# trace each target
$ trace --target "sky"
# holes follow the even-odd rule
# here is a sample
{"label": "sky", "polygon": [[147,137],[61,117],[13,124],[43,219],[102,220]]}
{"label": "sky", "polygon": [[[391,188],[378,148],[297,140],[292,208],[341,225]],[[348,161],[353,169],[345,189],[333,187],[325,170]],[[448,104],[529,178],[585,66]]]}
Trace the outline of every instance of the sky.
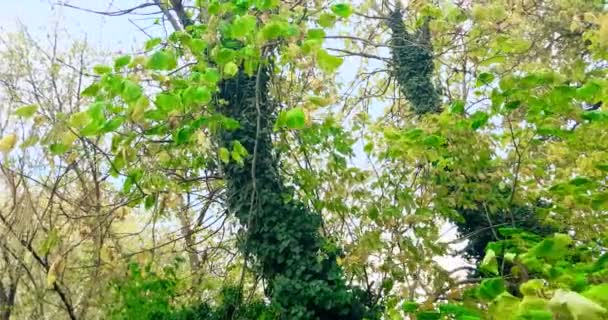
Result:
{"label": "sky", "polygon": [[58,3],[64,3],[89,9],[105,12],[131,8],[142,0],[5,0],[0,13],[0,32],[7,32],[19,30],[20,26],[25,26],[30,34],[37,38],[43,38],[52,30],[52,26],[59,24],[65,33],[78,40],[86,39],[93,48],[111,52],[124,51],[130,51],[133,47],[140,46],[147,37],[135,24],[145,29],[153,25],[152,18],[144,16],[124,16],[110,17],[62,6]]}

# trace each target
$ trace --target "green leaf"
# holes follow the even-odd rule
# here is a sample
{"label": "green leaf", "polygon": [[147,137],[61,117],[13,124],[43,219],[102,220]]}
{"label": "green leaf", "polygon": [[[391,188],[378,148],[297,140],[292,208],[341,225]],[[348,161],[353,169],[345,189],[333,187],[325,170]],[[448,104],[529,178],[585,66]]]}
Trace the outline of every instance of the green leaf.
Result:
{"label": "green leaf", "polygon": [[603,308],[608,308],[608,283],[602,283],[604,284],[595,285],[590,287],[582,293],[583,296],[596,302],[600,304]]}
{"label": "green leaf", "polygon": [[517,100],[513,101],[510,101],[505,104],[505,108],[508,110],[514,110],[520,107],[521,103],[521,101]]}
{"label": "green leaf", "polygon": [[517,313],[519,308],[520,300],[507,292],[504,292],[499,295],[490,303],[488,311],[490,315],[494,317],[494,319],[498,319],[502,318],[506,320],[514,319]]}
{"label": "green leaf", "polygon": [[504,259],[509,262],[513,262],[515,259],[517,255],[518,254],[514,253],[511,252],[509,253],[504,254]]}
{"label": "green leaf", "polygon": [[119,76],[109,75],[107,75],[102,78],[102,82],[101,83],[106,91],[114,95],[119,95],[122,93],[123,83],[123,78]]}
{"label": "green leaf", "polygon": [[136,83],[130,80],[125,80],[123,84],[122,94],[121,95],[125,102],[130,103],[134,102],[138,100],[142,94],[142,88]]}
{"label": "green leaf", "polygon": [[207,43],[201,39],[193,39],[189,44],[189,46],[192,52],[196,54],[202,54],[206,48],[207,47]]}
{"label": "green leaf", "polygon": [[540,294],[545,285],[544,284],[543,280],[539,279],[533,279],[521,284],[519,289],[521,293],[525,296],[536,296]]}
{"label": "green leaf", "polygon": [[324,38],[326,35],[324,30],[322,29],[309,29],[307,35],[308,39],[324,39]]}
{"label": "green leaf", "polygon": [[576,186],[581,186],[586,185],[592,183],[592,179],[591,181],[589,178],[581,176],[577,176],[569,181],[569,184]]}
{"label": "green leaf", "polygon": [[245,15],[239,17],[234,20],[231,30],[232,37],[237,38],[241,38],[246,36],[250,34],[255,31],[257,23],[256,17],[249,15]]}
{"label": "green leaf", "polygon": [[206,86],[198,86],[196,87],[190,87],[184,91],[183,96],[183,100],[186,105],[194,104],[198,105],[202,105],[206,104],[210,102],[212,98],[211,92],[209,90]]}
{"label": "green leaf", "polygon": [[428,135],[423,139],[422,143],[427,146],[435,147],[439,147],[440,146],[444,143],[444,139],[440,136],[436,135]]}
{"label": "green leaf", "polygon": [[179,97],[173,94],[169,93],[161,93],[156,96],[155,103],[158,108],[166,112],[168,112],[174,110],[180,106],[181,105]]}
{"label": "green leaf", "polygon": [[493,74],[484,72],[484,73],[479,74],[478,79],[477,77],[476,87],[481,87],[481,86],[490,84],[494,79],[495,77]]}
{"label": "green leaf", "polygon": [[319,25],[325,28],[329,28],[333,27],[336,21],[336,16],[332,14],[328,13],[324,13],[319,16],[319,20],[318,21]]}
{"label": "green leaf", "polygon": [[[409,140],[413,141],[421,137],[424,133],[423,129],[417,128],[411,128],[413,129],[408,129],[403,135],[403,137]],[[394,133],[389,131],[391,130],[388,130],[384,132],[386,133],[391,139],[398,139],[399,136],[396,132],[394,136],[395,137],[391,137]]]}
{"label": "green leaf", "polygon": [[237,140],[236,140],[234,141],[233,142],[233,151],[240,155],[244,157],[248,155],[249,154],[245,147]]}
{"label": "green leaf", "polygon": [[95,73],[101,75],[107,74],[112,72],[112,68],[106,65],[97,65],[93,67],[94,74]]}
{"label": "green leaf", "polygon": [[147,210],[149,210],[155,206],[157,200],[157,196],[155,194],[151,194],[147,196],[146,197],[144,203],[144,208]]}
{"label": "green leaf", "polygon": [[434,311],[421,311],[423,312],[418,312],[416,315],[416,319],[419,320],[440,320],[442,316],[441,313]]}
{"label": "green leaf", "polygon": [[222,146],[219,150],[219,157],[222,162],[226,164],[229,163],[230,159],[230,154],[229,150],[223,147]]}
{"label": "green leaf", "polygon": [[342,17],[343,18],[348,18],[352,13],[352,8],[349,4],[343,3],[339,3],[341,4],[336,4],[331,7],[332,12],[338,16]]}
{"label": "green leaf", "polygon": [[608,120],[608,113],[603,111],[595,110],[591,111],[587,111],[582,113],[582,118],[591,122]]}
{"label": "green leaf", "polygon": [[144,47],[146,51],[148,51],[152,49],[158,45],[162,42],[161,38],[153,38],[147,41],[146,42]]}
{"label": "green leaf", "polygon": [[479,129],[487,123],[489,119],[489,115],[486,113],[482,111],[476,111],[471,117],[471,128],[475,130]]}
{"label": "green leaf", "polygon": [[101,130],[104,132],[110,132],[114,131],[119,128],[122,123],[124,122],[125,118],[121,116],[117,116],[105,122]]}
{"label": "green leaf", "polygon": [[508,238],[513,237],[520,234],[524,232],[524,230],[520,228],[514,227],[500,227],[502,228],[498,228],[498,230],[499,234],[503,236]]}
{"label": "green leaf", "polygon": [[211,1],[207,9],[209,13],[209,14],[216,15],[220,12],[220,7],[221,9],[220,3],[217,1]]}
{"label": "green leaf", "polygon": [[532,310],[521,310],[519,311],[517,320],[554,320],[553,314],[550,312],[546,310],[538,310],[534,309]]}
{"label": "green leaf", "polygon": [[322,44],[322,40],[316,39],[309,39],[304,41],[301,47],[302,53],[308,55],[312,53],[316,53],[321,48]]}
{"label": "green leaf", "polygon": [[597,168],[602,171],[607,172],[608,172],[608,163],[604,163],[600,164],[597,164],[596,167]]}
{"label": "green leaf", "polygon": [[70,146],[65,145],[60,143],[56,143],[49,145],[49,151],[54,155],[61,155],[68,151],[70,147]]}
{"label": "green leaf", "polygon": [[35,135],[32,135],[26,139],[20,144],[20,148],[25,149],[34,145],[40,141],[39,137]]}
{"label": "green leaf", "polygon": [[177,145],[180,145],[185,144],[190,141],[190,139],[194,131],[191,127],[183,127],[178,130],[176,136],[175,141]]}
{"label": "green leaf", "polygon": [[38,109],[38,105],[32,104],[33,105],[29,105],[21,107],[15,110],[14,113],[16,115],[23,118],[29,118],[33,116],[36,112]]}
{"label": "green leaf", "polygon": [[244,163],[243,158],[240,154],[235,151],[232,151],[231,154],[232,159],[238,164],[242,166]]}
{"label": "green leaf", "polygon": [[119,149],[111,164],[112,164],[111,173],[112,171],[113,176],[118,176],[119,172],[124,168],[126,164],[125,153],[122,149]]}
{"label": "green leaf", "polygon": [[232,77],[236,75],[237,74],[239,69],[235,62],[228,62],[224,67],[224,74],[228,76],[228,77]]}
{"label": "green leaf", "polygon": [[584,85],[576,90],[577,97],[582,100],[591,102],[595,103],[594,99],[599,92],[600,94],[601,88],[602,87],[593,82],[589,82]]}
{"label": "green leaf", "polygon": [[105,104],[101,102],[96,102],[92,104],[91,105],[87,111],[92,120],[97,123],[101,123],[101,122],[105,121],[104,108],[105,110]]}
{"label": "green leaf", "polygon": [[100,88],[99,84],[95,83],[93,83],[82,91],[81,94],[83,96],[94,97],[98,93]]}
{"label": "green leaf", "polygon": [[288,128],[293,129],[301,129],[305,127],[305,114],[302,108],[298,107],[286,111],[285,116],[285,123]]}
{"label": "green leaf", "polygon": [[40,254],[44,256],[46,256],[50,251],[52,249],[57,245],[58,245],[60,239],[58,230],[56,228],[52,228],[48,233],[40,248]]}
{"label": "green leaf", "polygon": [[526,255],[538,258],[544,258],[551,261],[557,261],[564,257],[568,252],[568,246],[572,243],[572,239],[568,235],[564,234],[555,234],[553,237],[544,239],[539,243],[532,248],[530,250]]}
{"label": "green leaf", "polygon": [[498,265],[496,256],[495,252],[491,249],[488,249],[480,265],[481,270],[483,270],[492,274],[497,275],[498,273]]}
{"label": "green leaf", "polygon": [[126,193],[130,192],[131,189],[134,184],[134,178],[130,176],[128,176],[125,180],[123,184],[122,192]]}
{"label": "green leaf", "polygon": [[225,64],[234,60],[236,53],[234,50],[227,48],[221,48],[217,53],[215,57],[215,61],[219,64]]}
{"label": "green leaf", "polygon": [[173,54],[165,50],[161,50],[154,53],[149,59],[146,65],[147,68],[153,70],[171,70],[177,67],[177,60]]}
{"label": "green leaf", "polygon": [[320,69],[327,73],[333,73],[341,66],[343,62],[343,58],[333,56],[328,53],[322,49],[317,50],[317,61]]}
{"label": "green leaf", "polygon": [[460,100],[457,100],[453,102],[450,108],[450,112],[456,114],[464,114],[465,110],[465,105],[464,101]]}
{"label": "green leaf", "polygon": [[508,91],[512,89],[516,86],[516,82],[514,76],[510,75],[509,75],[502,77],[499,82],[499,86],[502,91]]}
{"label": "green leaf", "polygon": [[280,2],[280,0],[255,0],[255,6],[260,9],[265,10],[267,10],[275,8],[279,6]]}
{"label": "green leaf", "polygon": [[492,300],[505,291],[504,279],[500,278],[491,278],[487,279],[484,279],[481,283],[477,289],[477,293],[478,297],[485,300],[490,301]]}
{"label": "green leaf", "polygon": [[454,317],[455,319],[460,320],[482,320],[476,315],[477,313],[475,310],[470,308],[465,305],[458,304],[454,303],[447,303],[439,305],[439,310],[444,317],[449,315]]}
{"label": "green leaf", "polygon": [[232,118],[224,117],[221,120],[221,126],[227,131],[232,131],[237,129],[240,127],[240,123],[236,120]]}
{"label": "green leaf", "polygon": [[124,55],[119,57],[114,60],[114,67],[115,71],[118,71],[129,64],[131,60],[131,56],[129,55]]}
{"label": "green leaf", "polygon": [[278,21],[271,21],[264,26],[261,31],[263,39],[268,41],[271,40],[277,39],[287,34],[288,29],[288,25],[286,23]]}
{"label": "green leaf", "polygon": [[416,311],[418,309],[419,305],[419,304],[413,301],[407,301],[403,304],[402,309],[405,313],[412,313]]}
{"label": "green leaf", "polygon": [[215,84],[221,80],[221,78],[220,74],[217,69],[213,68],[208,68],[203,75],[203,79],[207,82],[211,84]]}
{"label": "green leaf", "polygon": [[545,299],[539,297],[533,296],[524,296],[524,297],[519,305],[519,310],[520,312],[524,311],[533,310],[546,310],[548,306],[549,302]]}

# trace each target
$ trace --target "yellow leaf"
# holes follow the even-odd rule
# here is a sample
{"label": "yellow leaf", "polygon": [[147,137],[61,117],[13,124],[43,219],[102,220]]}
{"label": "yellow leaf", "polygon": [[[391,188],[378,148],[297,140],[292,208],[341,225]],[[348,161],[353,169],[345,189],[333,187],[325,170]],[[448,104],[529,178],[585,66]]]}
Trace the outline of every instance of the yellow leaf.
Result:
{"label": "yellow leaf", "polygon": [[70,146],[74,143],[73,142],[79,137],[73,133],[74,132],[67,130],[62,136],[62,144],[67,145],[65,146]]}
{"label": "yellow leaf", "polygon": [[15,133],[12,133],[0,139],[0,151],[4,153],[7,153],[11,151],[14,147],[17,141],[17,137]]}
{"label": "yellow leaf", "polygon": [[57,279],[57,277],[56,273],[52,272],[49,269],[49,273],[47,275],[47,287],[49,287],[49,288],[53,286]]}
{"label": "yellow leaf", "polygon": [[59,255],[51,265],[48,271],[47,276],[47,287],[52,287],[55,283],[57,280],[59,275],[63,270],[64,265],[63,262],[63,257]]}
{"label": "yellow leaf", "polygon": [[146,96],[141,96],[134,105],[130,115],[131,120],[136,123],[142,124],[144,122],[145,118],[144,119],[145,110],[148,106],[149,104],[149,100]]}
{"label": "yellow leaf", "polygon": [[166,164],[171,161],[171,157],[167,151],[164,151],[164,150],[160,152],[157,157],[158,157],[159,162],[162,164]]}
{"label": "yellow leaf", "polygon": [[603,14],[599,19],[600,28],[599,29],[599,42],[601,46],[608,46],[608,14]]}

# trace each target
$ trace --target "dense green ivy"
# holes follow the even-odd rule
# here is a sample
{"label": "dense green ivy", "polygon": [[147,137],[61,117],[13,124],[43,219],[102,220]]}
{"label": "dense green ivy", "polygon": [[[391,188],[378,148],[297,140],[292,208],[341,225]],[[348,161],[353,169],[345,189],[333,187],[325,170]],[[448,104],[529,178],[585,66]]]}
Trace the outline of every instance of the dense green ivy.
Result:
{"label": "dense green ivy", "polygon": [[[407,31],[401,6],[398,2],[396,8],[391,13],[388,19],[388,23],[391,30],[391,42],[393,57],[393,67],[397,84],[412,107],[415,114],[421,115],[441,112],[441,98],[433,83],[434,60],[433,56],[429,26],[429,18],[425,17],[424,21],[414,34]],[[499,239],[497,229],[501,226],[509,225],[527,230],[545,236],[558,231],[553,228],[542,223],[534,205],[519,205],[511,204],[509,208],[493,214],[487,212],[482,203],[474,207],[459,207],[455,208],[459,215],[454,220],[460,234],[469,238],[465,251],[465,256],[479,265],[484,254],[487,244]],[[504,195],[504,201],[509,203],[509,193]],[[478,269],[476,273],[478,275],[484,272]],[[441,181],[449,185],[451,181]],[[517,292],[517,283],[514,283],[515,289]]]}
{"label": "dense green ivy", "polygon": [[483,208],[466,209],[464,208],[458,210],[462,219],[454,221],[458,227],[459,233],[464,236],[470,236],[465,251],[468,258],[479,261],[483,258],[487,244],[497,240],[496,237],[498,228],[508,226],[512,226],[530,231],[539,235],[546,236],[558,231],[552,226],[542,224],[537,215],[536,206],[517,206],[513,205],[511,210],[504,210],[498,213],[486,215]]}
{"label": "dense green ivy", "polygon": [[319,214],[311,211],[301,202],[293,198],[294,192],[283,184],[277,168],[277,160],[274,153],[271,139],[277,105],[268,95],[268,84],[269,76],[264,67],[254,76],[249,76],[241,71],[233,78],[222,83],[219,98],[227,102],[220,108],[223,115],[237,120],[240,124],[238,129],[230,131],[224,130],[220,138],[220,144],[228,149],[234,141],[238,141],[250,152],[242,164],[231,162],[223,166],[227,184],[227,194],[229,207],[245,227],[245,233],[241,242],[241,249],[246,255],[251,253],[256,267],[269,283],[267,291],[273,305],[277,307],[282,319],[372,319],[378,316],[367,306],[372,299],[359,289],[347,287],[343,273],[335,260],[341,252],[320,236],[321,218]]}
{"label": "dense green ivy", "polygon": [[428,113],[435,113],[441,111],[441,102],[440,97],[432,81],[434,66],[433,54],[430,39],[428,20],[413,34],[407,31],[405,24],[401,7],[397,1],[398,5],[388,18],[388,24],[391,31],[391,46],[393,57],[393,62],[394,75],[401,91],[411,104],[414,113],[420,115]]}
{"label": "dense green ivy", "polygon": [[[535,205],[511,205],[510,209],[501,210],[500,212],[492,214],[488,213],[482,204],[475,208],[461,208],[457,209],[459,216],[454,222],[460,235],[467,238],[467,243],[464,249],[464,256],[474,262],[477,268],[470,277],[499,275],[504,276],[509,274],[509,270],[514,264],[510,261],[506,261],[502,258],[498,257],[496,266],[489,268],[483,265],[483,259],[486,254],[486,250],[492,243],[505,239],[505,235],[499,231],[509,227],[525,231],[542,237],[549,236],[559,231],[556,227],[543,223],[538,209],[548,205],[540,202]],[[508,290],[514,295],[519,295],[518,287],[521,284],[520,279],[506,277],[505,283]]]}

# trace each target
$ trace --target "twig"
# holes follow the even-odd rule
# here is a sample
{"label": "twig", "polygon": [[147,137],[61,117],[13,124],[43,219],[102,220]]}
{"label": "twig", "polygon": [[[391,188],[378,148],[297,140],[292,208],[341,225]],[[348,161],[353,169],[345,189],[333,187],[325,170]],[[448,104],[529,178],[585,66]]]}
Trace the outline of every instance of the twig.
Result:
{"label": "twig", "polygon": [[64,3],[60,2],[55,4],[58,5],[74,9],[97,14],[109,16],[120,16],[128,14],[140,9],[152,6],[156,5],[153,3],[144,3],[129,9],[120,10],[116,11],[99,11],[85,8],[72,5],[68,3]]}

